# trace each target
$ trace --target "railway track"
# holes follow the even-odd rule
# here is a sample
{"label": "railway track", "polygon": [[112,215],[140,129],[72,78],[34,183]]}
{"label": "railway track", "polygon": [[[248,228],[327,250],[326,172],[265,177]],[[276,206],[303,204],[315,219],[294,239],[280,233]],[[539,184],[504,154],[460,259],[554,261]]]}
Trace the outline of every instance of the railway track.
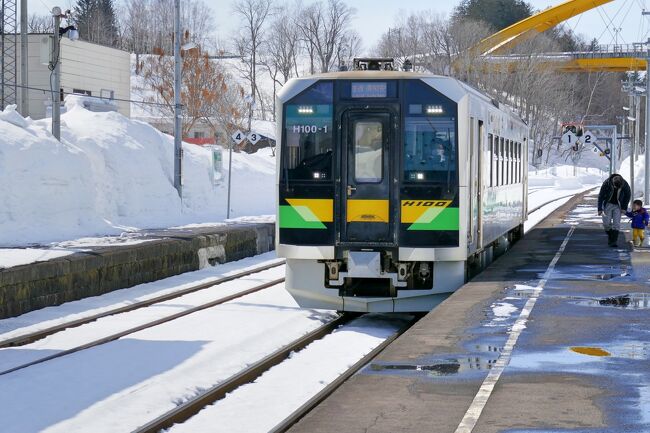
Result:
{"label": "railway track", "polygon": [[[58,352],[0,371],[1,376],[39,364],[111,342],[131,334],[169,322],[191,314],[217,306],[233,300],[274,286],[284,282],[284,278],[280,278],[256,285],[251,288],[207,302],[173,314],[150,321],[69,349]],[[282,263],[272,265],[268,265],[248,271],[229,276],[224,279],[217,280],[219,283],[230,281],[263,271],[281,265]],[[215,286],[215,282],[211,283],[204,283],[191,287],[175,293],[158,297],[156,299],[163,298],[166,300],[173,299],[179,296],[179,292],[185,294]],[[137,307],[133,305],[129,305],[131,311],[137,308],[141,308],[153,304],[152,300],[147,300]],[[94,321],[87,318],[85,324]],[[102,318],[110,314],[102,313]],[[84,323],[81,323],[74,326],[78,326]],[[59,330],[70,328],[68,327]]]}
{"label": "railway track", "polygon": [[[264,373],[288,358],[291,353],[300,351],[311,343],[324,337],[357,316],[349,314],[343,314],[336,319],[326,324],[280,349],[222,382],[212,387],[193,398],[135,430],[133,433],[156,433],[169,428],[176,424],[185,422],[204,408],[218,401],[241,386],[253,382]],[[363,357],[336,379],[329,384],[287,417],[279,424],[273,428],[272,432],[283,432],[287,430],[346,381],[350,377],[374,358],[399,336],[415,323],[415,318]]]}
{"label": "railway track", "polygon": [[284,265],[286,261],[282,260],[234,274],[198,284],[176,291],[108,310],[95,314],[49,327],[45,329],[5,339],[0,339],[0,348],[14,347],[29,344],[56,333],[72,328],[90,323],[102,318],[118,314],[129,312],[158,303],[163,302],[202,290],[216,286],[264,271]]}
{"label": "railway track", "polygon": [[580,193],[575,193],[569,194],[559,197],[557,197],[553,199],[538,205],[532,209],[528,210],[528,211],[527,215],[531,215],[533,213],[550,204],[563,199],[571,197],[574,197],[580,194],[585,193],[583,192],[578,192]]}

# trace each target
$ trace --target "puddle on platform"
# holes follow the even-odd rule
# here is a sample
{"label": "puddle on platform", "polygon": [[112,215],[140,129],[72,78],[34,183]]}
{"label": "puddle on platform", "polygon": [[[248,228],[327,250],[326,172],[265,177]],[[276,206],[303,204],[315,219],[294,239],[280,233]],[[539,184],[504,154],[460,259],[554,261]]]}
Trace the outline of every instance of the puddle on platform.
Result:
{"label": "puddle on platform", "polygon": [[[430,362],[409,364],[403,363],[393,363],[373,362],[364,370],[371,374],[381,374],[416,375],[430,377],[437,377],[452,376],[468,372],[490,370],[497,361],[498,355],[494,353],[493,357],[487,356],[470,356],[462,358],[444,359]],[[499,349],[494,348],[495,352]]]}
{"label": "puddle on platform", "polygon": [[[618,272],[592,273],[585,273],[577,272],[573,273],[563,272],[556,272],[552,275],[551,279],[556,280],[577,280],[600,281],[607,281],[617,278],[627,277],[631,275],[626,271]],[[539,279],[543,278],[543,274],[538,274]]]}
{"label": "puddle on platform", "polygon": [[574,304],[586,306],[594,306],[615,307],[634,310],[650,309],[650,294],[646,293],[632,293],[617,296],[607,297],[596,299],[584,299],[572,301]]}

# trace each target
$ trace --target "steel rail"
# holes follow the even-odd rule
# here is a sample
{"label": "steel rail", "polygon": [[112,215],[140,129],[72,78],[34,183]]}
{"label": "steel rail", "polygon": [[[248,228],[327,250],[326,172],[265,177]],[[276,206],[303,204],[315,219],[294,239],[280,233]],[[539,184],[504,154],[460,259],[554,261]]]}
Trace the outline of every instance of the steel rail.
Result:
{"label": "steel rail", "polygon": [[348,322],[355,316],[348,314],[343,314],[293,342],[286,345],[253,364],[222,382],[212,387],[146,424],[135,429],[132,433],[155,433],[187,420],[198,413],[203,408],[223,398],[229,393],[241,386],[252,382],[265,372],[287,359],[291,353],[301,350],[311,343],[334,331],[337,327]]}
{"label": "steel rail", "polygon": [[67,329],[80,326],[108,316],[119,314],[150,306],[157,303],[166,301],[228,282],[283,265],[286,261],[282,261],[276,262],[223,277],[199,284],[190,287],[123,306],[104,311],[99,313],[59,324],[40,330],[6,339],[0,340],[0,348],[13,347],[28,344],[48,336]]}
{"label": "steel rail", "polygon": [[114,341],[118,339],[136,332],[166,323],[180,318],[230,301],[271,287],[284,282],[285,278],[280,278],[269,282],[258,285],[252,288],[211,301],[168,316],[157,319],[93,341],[76,347],[52,354],[48,356],[34,360],[0,372],[0,376],[8,374],[35,365],[51,360]]}

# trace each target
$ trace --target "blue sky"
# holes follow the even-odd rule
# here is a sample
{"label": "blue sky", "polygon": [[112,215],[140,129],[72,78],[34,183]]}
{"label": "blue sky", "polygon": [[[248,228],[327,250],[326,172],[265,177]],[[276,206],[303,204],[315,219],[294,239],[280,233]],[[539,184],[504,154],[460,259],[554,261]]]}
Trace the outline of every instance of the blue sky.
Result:
{"label": "blue sky", "polygon": [[[650,7],[650,0],[615,0],[610,3],[576,17],[566,23],[579,34],[583,34],[589,39],[597,37],[603,45],[613,43],[616,37],[619,43],[631,43],[647,39],[650,34],[650,17],[641,17],[641,8]],[[354,26],[362,36],[365,48],[372,47],[383,32],[392,25],[396,16],[401,13],[405,14],[422,10],[430,10],[436,13],[448,15],[460,0],[347,0],[350,5],[357,9],[357,15]],[[237,27],[230,8],[231,0],[204,0],[213,8],[216,19],[216,34],[225,41]],[[28,0],[30,11],[45,15],[56,3],[64,8],[68,7],[74,0]],[[543,9],[560,3],[565,0],[529,0],[535,9]],[[613,30],[621,28],[620,33]],[[307,3],[314,0],[302,0]]]}
{"label": "blue sky", "polygon": [[[616,35],[619,43],[630,43],[639,41],[645,36],[645,40],[650,35],[647,31],[650,27],[650,17],[641,17],[641,9],[646,6],[650,7],[650,0],[614,0],[609,4],[602,6],[596,10],[589,11],[567,22],[568,26],[579,34],[584,34],[589,39],[597,37],[603,45],[613,43]],[[402,13],[416,12],[422,10],[430,10],[436,13],[449,15],[460,0],[348,0],[348,4],[357,9],[357,17],[355,21],[355,27],[362,35],[365,48],[373,47],[381,34],[393,23],[395,16]],[[205,0],[212,6],[217,17],[218,33],[222,38],[237,28],[231,14],[228,1],[218,0]],[[559,4],[565,0],[529,0],[533,7],[540,10]],[[615,23],[608,28],[605,23],[610,23],[610,19]],[[613,31],[614,28],[623,28],[619,33]],[[311,0],[302,0],[309,4]]]}

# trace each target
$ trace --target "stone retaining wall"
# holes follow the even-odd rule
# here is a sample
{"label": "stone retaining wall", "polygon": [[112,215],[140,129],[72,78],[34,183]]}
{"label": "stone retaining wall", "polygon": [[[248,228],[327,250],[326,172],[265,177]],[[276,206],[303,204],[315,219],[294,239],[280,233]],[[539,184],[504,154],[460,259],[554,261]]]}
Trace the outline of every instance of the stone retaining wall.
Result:
{"label": "stone retaining wall", "polygon": [[51,260],[4,269],[0,269],[0,318],[15,316],[34,310],[141,284],[200,269],[211,264],[233,261],[270,251],[274,248],[274,224],[252,224],[241,226],[225,226],[220,228],[200,229],[198,233],[174,232],[172,236],[162,238],[156,237],[136,245],[104,247]]}

